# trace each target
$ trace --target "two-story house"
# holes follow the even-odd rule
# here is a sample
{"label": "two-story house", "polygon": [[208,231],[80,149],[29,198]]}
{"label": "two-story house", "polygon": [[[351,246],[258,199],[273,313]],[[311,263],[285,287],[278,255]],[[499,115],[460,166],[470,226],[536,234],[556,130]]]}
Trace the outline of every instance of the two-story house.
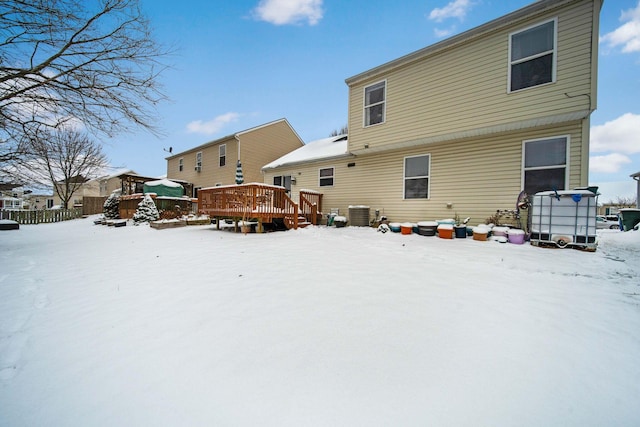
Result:
{"label": "two-story house", "polygon": [[235,184],[237,161],[241,161],[244,182],[264,182],[261,170],[262,166],[285,154],[297,149],[304,145],[301,139],[286,119],[281,119],[231,134],[185,151],[167,157],[167,179],[185,181],[193,184],[193,197],[197,197],[197,192],[199,188]]}
{"label": "two-story house", "polygon": [[394,220],[411,221],[454,217],[455,213],[479,223],[499,209],[513,209],[521,190],[531,194],[542,190],[567,189],[588,185],[588,167],[590,116],[597,104],[598,26],[602,0],[541,0],[483,25],[346,79],[349,90],[348,144],[346,152],[339,156],[330,153],[301,162],[299,156],[288,156],[296,161],[276,161],[264,168],[266,183],[273,183],[273,176],[295,176],[296,188],[317,190],[324,194],[323,209],[338,208],[346,213],[349,205],[367,205]]}

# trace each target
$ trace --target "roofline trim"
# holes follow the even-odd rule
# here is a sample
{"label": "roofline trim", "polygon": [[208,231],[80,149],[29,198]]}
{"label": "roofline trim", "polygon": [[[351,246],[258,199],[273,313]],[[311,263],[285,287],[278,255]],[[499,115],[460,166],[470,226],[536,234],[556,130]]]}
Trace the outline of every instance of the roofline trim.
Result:
{"label": "roofline trim", "polygon": [[199,151],[205,148],[219,144],[227,140],[238,137],[242,135],[265,127],[271,125],[281,122],[285,122],[288,126],[293,132],[302,144],[303,141],[295,130],[291,125],[286,118],[282,118],[256,126],[231,134],[222,137],[202,144],[197,146],[180,152],[164,158],[167,161],[184,155],[193,152]]}
{"label": "roofline trim", "polygon": [[529,5],[510,13],[451,37],[378,66],[353,76],[346,79],[345,83],[350,86],[354,84],[419,60],[442,51],[467,42],[481,36],[505,27],[517,21],[539,14],[557,9],[578,0],[539,0]]}

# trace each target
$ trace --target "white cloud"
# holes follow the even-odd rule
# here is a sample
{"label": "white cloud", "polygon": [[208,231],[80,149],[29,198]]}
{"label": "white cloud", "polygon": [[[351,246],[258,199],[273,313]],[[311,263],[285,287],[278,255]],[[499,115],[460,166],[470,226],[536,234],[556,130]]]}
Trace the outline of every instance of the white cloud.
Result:
{"label": "white cloud", "polygon": [[590,133],[591,143],[590,152],[619,152],[629,154],[640,153],[640,115],[631,113],[627,113],[619,117],[602,125],[592,127]]}
{"label": "white cloud", "polygon": [[257,19],[277,25],[296,24],[306,21],[310,25],[316,25],[323,16],[322,4],[324,0],[261,0],[257,7],[253,10]]}
{"label": "white cloud", "polygon": [[221,131],[225,125],[235,122],[239,119],[240,113],[230,112],[216,117],[211,120],[205,122],[198,120],[188,123],[187,128],[188,132],[193,133],[197,133],[207,135],[212,135]]}
{"label": "white cloud", "polygon": [[436,22],[442,22],[446,19],[451,18],[456,18],[462,21],[473,5],[473,2],[470,0],[454,0],[441,8],[436,8],[431,11],[428,18]]}
{"label": "white cloud", "polygon": [[436,28],[434,29],[434,33],[436,37],[441,38],[447,37],[454,33],[457,27],[453,26],[452,27],[445,29],[440,29]]}
{"label": "white cloud", "polygon": [[613,153],[607,155],[590,157],[590,172],[599,173],[615,173],[620,171],[623,165],[631,163],[631,159],[624,155],[617,153]]}
{"label": "white cloud", "polygon": [[590,185],[598,186],[598,192],[601,194],[598,201],[601,203],[605,203],[617,200],[621,198],[632,199],[636,199],[636,182],[630,179],[624,181],[598,182],[590,182]]}
{"label": "white cloud", "polygon": [[621,46],[624,53],[640,52],[640,0],[639,0],[636,8],[625,11],[622,12],[620,20],[624,24],[613,31],[604,35],[600,38],[600,42],[611,48]]}

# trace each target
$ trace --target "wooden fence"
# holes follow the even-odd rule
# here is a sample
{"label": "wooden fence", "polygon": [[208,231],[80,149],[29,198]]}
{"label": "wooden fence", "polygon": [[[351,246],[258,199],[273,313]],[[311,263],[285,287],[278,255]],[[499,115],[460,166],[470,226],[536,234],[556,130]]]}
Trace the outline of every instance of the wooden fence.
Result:
{"label": "wooden fence", "polygon": [[104,209],[104,204],[107,198],[106,196],[84,196],[82,200],[82,207],[83,215],[90,215],[99,214],[103,213]]}
{"label": "wooden fence", "polygon": [[15,221],[21,224],[30,224],[51,223],[64,221],[82,217],[82,208],[75,208],[71,209],[38,210],[0,210],[0,219],[7,219]]}

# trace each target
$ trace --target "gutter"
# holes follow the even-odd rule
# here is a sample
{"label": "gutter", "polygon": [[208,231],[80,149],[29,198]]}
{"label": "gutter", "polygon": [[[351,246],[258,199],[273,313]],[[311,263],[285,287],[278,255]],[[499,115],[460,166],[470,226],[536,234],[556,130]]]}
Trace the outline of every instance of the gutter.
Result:
{"label": "gutter", "polygon": [[353,158],[357,157],[355,154],[351,153],[342,154],[333,156],[302,160],[293,162],[284,163],[276,166],[270,167],[264,167],[260,169],[263,173],[270,170],[274,170],[282,168],[291,167],[302,165],[307,165],[313,163],[349,158]]}

